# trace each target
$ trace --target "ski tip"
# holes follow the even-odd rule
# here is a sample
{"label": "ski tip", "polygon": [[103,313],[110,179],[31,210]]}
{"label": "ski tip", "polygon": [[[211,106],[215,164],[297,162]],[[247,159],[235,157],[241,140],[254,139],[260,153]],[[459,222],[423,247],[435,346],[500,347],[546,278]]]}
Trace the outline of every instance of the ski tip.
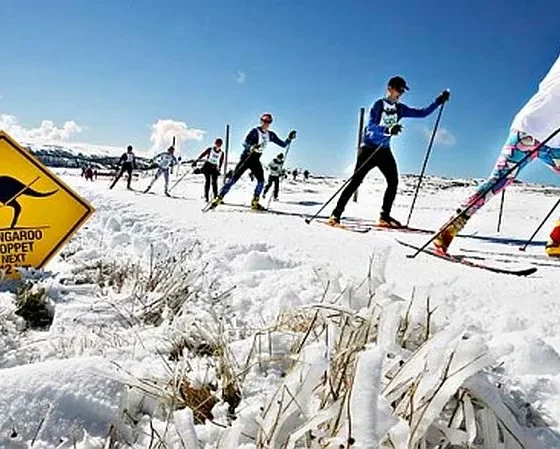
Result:
{"label": "ski tip", "polygon": [[311,219],[307,218],[304,219],[306,220],[304,220],[306,224],[310,224],[311,223]]}

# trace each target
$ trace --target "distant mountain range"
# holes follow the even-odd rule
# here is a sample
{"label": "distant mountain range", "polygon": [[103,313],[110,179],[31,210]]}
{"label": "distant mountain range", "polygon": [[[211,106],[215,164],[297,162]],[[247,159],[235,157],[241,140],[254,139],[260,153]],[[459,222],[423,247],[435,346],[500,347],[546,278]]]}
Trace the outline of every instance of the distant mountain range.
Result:
{"label": "distant mountain range", "polygon": [[[117,167],[119,158],[126,150],[122,148],[75,143],[62,144],[22,144],[27,148],[39,159],[46,165],[52,167],[77,168],[86,167],[90,165],[99,170],[108,170]],[[141,156],[136,153],[136,157],[138,168],[147,168],[150,164],[150,158]]]}

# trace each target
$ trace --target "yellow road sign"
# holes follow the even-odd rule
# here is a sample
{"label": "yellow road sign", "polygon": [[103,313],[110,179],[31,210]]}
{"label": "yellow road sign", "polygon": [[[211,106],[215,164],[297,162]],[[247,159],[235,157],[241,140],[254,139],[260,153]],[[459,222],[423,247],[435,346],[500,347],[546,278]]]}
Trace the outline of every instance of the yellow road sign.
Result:
{"label": "yellow road sign", "polygon": [[3,271],[5,277],[13,279],[18,277],[17,267],[27,267],[42,268],[72,236],[94,211],[93,207],[74,192],[28,151],[22,147],[4,131],[0,131],[0,271],[0,279]]}

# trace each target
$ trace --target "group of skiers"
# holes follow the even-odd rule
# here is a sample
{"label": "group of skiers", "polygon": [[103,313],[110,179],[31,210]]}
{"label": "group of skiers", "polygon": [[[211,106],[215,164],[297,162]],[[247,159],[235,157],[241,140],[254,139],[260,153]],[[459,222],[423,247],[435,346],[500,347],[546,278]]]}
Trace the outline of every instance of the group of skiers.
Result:
{"label": "group of skiers", "polygon": [[[284,173],[284,153],[279,153],[268,166],[270,172],[266,188],[264,188],[264,170],[260,158],[269,141],[283,148],[287,147],[296,137],[296,130],[291,131],[285,140],[280,139],[275,132],[269,129],[273,119],[272,114],[266,113],[260,117],[260,125],[252,129],[248,134],[243,145],[243,152],[235,169],[226,177],[226,181],[221,190],[218,192],[218,178],[224,162],[223,141],[220,137],[216,139],[213,146],[206,149],[195,159],[191,161],[194,167],[200,161],[204,162],[202,168],[196,171],[204,174],[205,178],[204,194],[206,201],[210,202],[210,185],[212,188],[213,200],[209,207],[213,208],[220,204],[227,193],[248,169],[257,183],[251,205],[253,209],[262,210],[259,200],[262,192],[264,197],[271,187],[274,186],[273,199],[278,200],[280,180]],[[153,163],[157,165],[157,172],[144,193],[148,193],[159,177],[163,176],[165,184],[164,189],[165,195],[170,196],[169,189],[169,178],[173,171],[174,166],[179,164],[180,158],[174,157],[175,149],[173,145],[165,152],[159,154],[152,159]],[[129,145],[126,151],[119,160],[120,169],[110,186],[111,190],[124,174],[128,175],[127,188],[131,189],[132,172],[136,167],[136,161],[132,146]]]}
{"label": "group of skiers", "polygon": [[[560,174],[560,135],[553,134],[560,126],[560,56],[539,85],[538,90],[518,113],[513,121],[509,134],[489,178],[477,188],[476,192],[465,200],[457,211],[439,230],[433,240],[436,251],[445,254],[454,238],[464,227],[470,218],[494,196],[499,193],[515,180],[521,170],[536,157]],[[379,218],[379,225],[397,228],[402,227],[401,223],[390,214],[396,196],[399,177],[396,161],[391,149],[391,139],[400,135],[403,129],[400,121],[404,118],[423,118],[430,115],[450,99],[450,90],[443,90],[428,107],[419,109],[410,107],[401,102],[402,95],[410,89],[402,76],[394,76],[388,81],[385,95],[372,103],[362,135],[362,143],[359,149],[354,173],[341,194],[329,220],[329,224],[336,227],[341,225],[341,218],[348,201],[371,170],[378,167],[387,182]],[[261,157],[268,144],[273,143],[287,150],[298,133],[294,130],[290,131],[286,139],[282,140],[270,127],[273,121],[272,113],[263,113],[260,118],[260,124],[249,131],[243,143],[243,152],[237,165],[219,192],[217,186],[217,179],[223,163],[222,140],[217,138],[214,145],[203,152],[196,160],[205,160],[202,170],[206,177],[205,197],[208,202],[210,183],[215,197],[207,208],[215,208],[223,202],[225,196],[246,171],[250,171],[256,181],[251,207],[257,210],[263,209],[258,200],[273,188],[273,197],[277,199],[280,180],[283,175],[284,153],[279,153],[268,166],[270,173],[268,183],[264,186],[264,173]],[[146,193],[161,174],[165,179],[165,192],[168,196],[169,173],[178,162],[173,153],[175,148],[170,147],[167,152],[155,157],[160,160],[158,170]],[[549,256],[560,257],[560,220],[557,220],[545,250]],[[111,188],[126,171],[129,175],[128,188],[134,161],[130,146],[121,159],[122,166]]]}

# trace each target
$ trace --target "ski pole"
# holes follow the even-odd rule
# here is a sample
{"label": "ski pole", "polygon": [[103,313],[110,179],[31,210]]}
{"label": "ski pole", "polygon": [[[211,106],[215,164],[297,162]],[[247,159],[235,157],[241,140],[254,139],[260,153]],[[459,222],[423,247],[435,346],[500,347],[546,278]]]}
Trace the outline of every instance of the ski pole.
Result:
{"label": "ski pole", "polygon": [[[179,184],[189,173],[187,172],[185,172],[180,178],[176,180],[174,184],[168,189],[168,193],[169,192]],[[192,160],[188,160],[190,161],[185,161],[185,165],[186,164],[194,162],[196,161]]]}
{"label": "ski pole", "polygon": [[[534,149],[529,152],[518,162],[492,184],[478,196],[483,197],[491,191],[493,187],[505,179],[527,160],[529,159],[558,134],[560,133],[560,127],[554,131],[543,141],[537,145]],[[424,251],[435,239],[440,233],[444,231],[454,222],[456,218],[466,214],[476,203],[476,201],[471,203],[461,210],[458,210],[456,214],[437,232],[421,247],[413,254],[406,256],[410,258],[415,258],[419,253]]]}
{"label": "ski pole", "polygon": [[358,173],[362,170],[371,159],[381,148],[383,144],[379,144],[372,152],[368,157],[355,171],[350,178],[344,182],[342,186],[328,199],[314,215],[310,218],[306,218],[305,221],[309,225],[313,220],[317,218],[318,216],[333,199],[349,184],[356,175]]}
{"label": "ski pole", "polygon": [[499,216],[498,219],[497,230],[498,234],[500,232],[502,220],[503,212],[505,197],[505,190],[506,192],[505,188],[502,192],[500,204]]}
{"label": "ski pole", "polygon": [[423,164],[411,206],[406,224],[405,226],[408,227],[411,219],[417,198],[427,165],[435,138],[440,121],[443,111],[445,103],[443,103],[440,108],[433,130],[431,137],[426,154],[424,159]]}
{"label": "ski pole", "polygon": [[556,209],[560,204],[560,199],[559,199],[539,225],[535,231],[524,245],[524,246],[518,249],[521,251],[526,251],[526,249],[533,240],[540,230]]}

